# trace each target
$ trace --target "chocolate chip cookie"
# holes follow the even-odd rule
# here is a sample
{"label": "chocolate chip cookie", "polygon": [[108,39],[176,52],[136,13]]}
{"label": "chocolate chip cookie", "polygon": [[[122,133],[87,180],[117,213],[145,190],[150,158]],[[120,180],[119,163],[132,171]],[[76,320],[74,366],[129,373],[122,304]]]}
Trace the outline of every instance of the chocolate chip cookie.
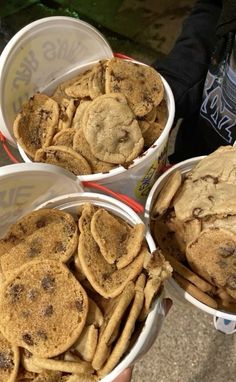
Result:
{"label": "chocolate chip cookie", "polygon": [[91,150],[95,157],[103,161],[118,164],[130,162],[140,154],[143,148],[144,142],[139,125],[133,113],[127,104],[121,102],[113,95],[105,94],[92,101],[92,102],[86,110],[83,120],[83,129],[84,135],[90,146]]}
{"label": "chocolate chip cookie", "polygon": [[45,94],[41,93],[37,93],[24,104],[21,112],[17,116],[14,122],[13,129],[14,134],[17,141],[28,155],[33,158],[36,152],[39,148],[46,147],[50,145],[53,136],[59,120],[59,106],[57,102]]}
{"label": "chocolate chip cookie", "polygon": [[37,150],[35,154],[35,161],[38,162],[47,163],[60,166],[70,171],[76,175],[86,175],[91,174],[91,168],[90,166],[84,157],[70,148],[65,146],[50,146],[43,149]]}
{"label": "chocolate chip cookie", "polygon": [[0,327],[5,337],[12,343],[28,350],[36,357],[54,357],[68,349],[77,340],[85,325],[88,308],[88,300],[87,295],[83,288],[70,271],[65,265],[56,261],[48,260],[38,261],[36,260],[21,267],[17,273],[5,283],[0,293]]}
{"label": "chocolate chip cookie", "polygon": [[106,67],[106,74],[105,87],[106,93],[118,92],[122,93],[127,97],[129,105],[136,116],[143,116],[149,112],[162,101],[164,94],[164,87],[159,73],[149,66],[135,63],[117,58],[109,60]]}

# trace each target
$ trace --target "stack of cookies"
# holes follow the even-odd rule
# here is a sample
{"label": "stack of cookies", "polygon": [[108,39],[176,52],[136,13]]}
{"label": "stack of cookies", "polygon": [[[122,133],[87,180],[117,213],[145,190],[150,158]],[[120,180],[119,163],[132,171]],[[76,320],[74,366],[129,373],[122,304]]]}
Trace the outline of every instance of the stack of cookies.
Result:
{"label": "stack of cookies", "polygon": [[157,244],[161,247],[164,254],[174,268],[173,276],[179,285],[200,301],[213,308],[224,311],[236,313],[236,174],[236,147],[225,146],[218,149],[203,159],[184,176],[177,170],[172,173],[153,204],[151,215],[151,230]]}
{"label": "stack of cookies", "polygon": [[164,87],[160,75],[152,67],[115,58],[98,62],[92,68],[70,80],[60,84],[51,96],[38,92],[25,103],[15,119],[13,129],[16,140],[30,158],[34,161],[53,164],[66,168],[76,175],[84,175],[108,172],[118,165],[128,167],[132,161],[153,145],[164,129],[168,116],[166,103],[164,99]]}
{"label": "stack of cookies", "polygon": [[0,242],[0,381],[9,382],[21,381],[48,382],[93,382],[101,379],[111,371],[132,347],[150,310],[154,297],[160,292],[164,280],[171,276],[172,268],[158,249],[150,255],[145,237],[145,228],[143,223],[132,226],[106,209],[87,203],[80,207],[75,216],[60,210],[43,209],[30,213],[11,226],[5,237]]}

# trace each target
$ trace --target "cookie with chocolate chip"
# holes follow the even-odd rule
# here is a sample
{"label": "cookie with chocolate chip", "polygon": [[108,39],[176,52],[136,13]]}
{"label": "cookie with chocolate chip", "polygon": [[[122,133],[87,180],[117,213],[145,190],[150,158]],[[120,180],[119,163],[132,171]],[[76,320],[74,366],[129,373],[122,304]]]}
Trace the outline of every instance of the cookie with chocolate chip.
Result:
{"label": "cookie with chocolate chip", "polygon": [[106,298],[112,298],[117,296],[121,293],[128,283],[130,281],[134,279],[138,276],[142,269],[144,257],[148,252],[147,246],[143,244],[137,256],[133,260],[133,261],[123,268],[119,269],[117,268],[116,264],[109,264],[103,256],[97,243],[94,239],[91,230],[91,221],[95,211],[94,207],[90,204],[85,204],[82,214],[79,220],[79,228],[80,232],[78,250],[78,254],[82,269],[84,273],[94,289],[102,296]]}
{"label": "cookie with chocolate chip", "polygon": [[186,250],[186,257],[191,268],[201,276],[212,284],[218,287],[224,288],[228,294],[234,298],[236,298],[236,235],[229,231],[219,228],[209,228],[201,232],[197,239],[188,244]]}
{"label": "cookie with chocolate chip", "polygon": [[[64,227],[64,232],[59,240],[57,237],[58,244],[61,240],[63,236],[63,243],[67,248],[68,251],[72,253],[77,242],[77,227],[73,218],[72,215],[60,210],[54,209],[46,209],[42,209],[28,213],[21,218],[15,223],[10,226],[4,238],[0,240],[0,257],[4,254],[10,252],[13,247],[17,245],[31,235],[42,228],[47,227],[52,224],[55,226],[59,225]],[[69,258],[71,256],[68,254]]]}
{"label": "cookie with chocolate chip", "polygon": [[103,256],[110,265],[115,263],[118,269],[125,267],[135,259],[139,252],[144,238],[145,228],[144,224],[137,224],[133,227],[128,227],[117,219],[110,213],[101,207],[93,216],[91,223],[91,231],[94,239],[98,245]]}
{"label": "cookie with chocolate chip", "polygon": [[52,145],[57,146],[57,145],[62,146],[73,148],[73,141],[75,133],[75,129],[73,128],[65,128],[54,135],[52,142]]}
{"label": "cookie with chocolate chip", "polygon": [[23,105],[22,110],[17,116],[14,122],[13,127],[14,135],[20,145],[23,149],[30,157],[34,157],[36,151],[40,148],[49,146],[51,142],[59,120],[59,106],[57,102],[45,94],[41,93],[37,93]]}
{"label": "cookie with chocolate chip", "polygon": [[58,261],[51,260],[35,261],[23,266],[5,283],[0,293],[0,328],[7,340],[16,345],[24,348],[28,350],[36,357],[53,357],[67,350],[78,338],[84,327],[88,310],[88,298],[85,291],[67,267]]}
{"label": "cookie with chocolate chip", "polygon": [[107,61],[105,79],[105,89],[106,93],[119,92],[124,94],[128,101],[130,107],[136,116],[143,116],[150,112],[150,111],[162,101],[164,94],[164,87],[159,73],[154,69],[148,66],[117,58],[113,58]]}
{"label": "cookie with chocolate chip", "polygon": [[0,264],[3,275],[7,280],[13,272],[23,265],[34,260],[50,259],[65,262],[73,255],[77,245],[77,226],[73,220],[73,224],[67,225],[63,222],[58,222],[39,229],[30,235],[28,236],[17,245],[12,248],[0,257]]}
{"label": "cookie with chocolate chip", "polygon": [[0,381],[3,382],[14,382],[17,380],[17,376],[19,365],[19,350],[16,346],[11,344],[3,335],[0,331]]}
{"label": "cookie with chocolate chip", "polygon": [[91,75],[89,79],[89,93],[91,98],[94,99],[98,96],[99,96],[105,93],[105,72],[107,60],[102,60],[93,66]]}
{"label": "cookie with chocolate chip", "polygon": [[88,97],[90,96],[89,89],[89,81],[91,77],[92,73],[92,69],[91,71],[90,69],[85,72],[78,74],[73,81],[73,78],[69,86],[65,87],[64,91],[65,93],[68,97],[77,98],[83,98]]}
{"label": "cookie with chocolate chip", "polygon": [[90,146],[85,137],[82,129],[81,128],[76,131],[76,132],[74,136],[73,143],[73,149],[84,157],[87,161],[91,167],[93,173],[108,172],[114,168],[115,164],[110,163],[100,160],[94,156],[90,148]]}
{"label": "cookie with chocolate chip", "polygon": [[81,127],[82,129],[82,122],[83,116],[88,106],[90,105],[91,101],[89,100],[84,100],[86,101],[81,101],[77,107],[72,121],[72,128],[74,128],[77,130],[79,130]]}
{"label": "cookie with chocolate chip", "polygon": [[84,157],[69,147],[60,145],[56,146],[51,146],[37,150],[35,154],[35,161],[38,162],[46,163],[60,166],[70,171],[76,175],[86,175],[91,174],[91,168],[90,166]]}
{"label": "cookie with chocolate chip", "polygon": [[[143,148],[144,142],[138,122],[130,108],[126,102],[125,97],[118,96],[114,93],[102,95],[93,100],[86,110],[83,119],[83,131],[86,139],[94,156],[102,161],[117,164],[121,164],[129,162],[136,158],[141,152]],[[119,102],[121,98],[123,102]]]}

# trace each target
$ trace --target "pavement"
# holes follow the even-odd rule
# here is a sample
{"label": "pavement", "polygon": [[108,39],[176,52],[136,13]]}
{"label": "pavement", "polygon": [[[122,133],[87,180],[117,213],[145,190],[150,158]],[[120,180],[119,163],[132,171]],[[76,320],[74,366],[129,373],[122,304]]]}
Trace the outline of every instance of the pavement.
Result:
{"label": "pavement", "polygon": [[[150,350],[134,367],[132,382],[236,382],[236,336],[223,334],[214,328],[212,316],[201,311],[190,304],[179,299],[167,286],[166,295],[172,298],[173,305],[165,320],[158,337]],[[145,14],[149,21],[141,32],[140,25],[136,27],[132,36],[127,37],[129,31],[127,26],[126,36],[118,30],[122,23],[117,22],[115,33],[120,33],[119,38],[115,35],[109,34],[110,43],[112,42],[127,54],[136,53],[138,58],[143,57],[145,62],[150,62],[155,57],[160,57],[168,53],[180,31],[182,23],[191,8],[193,1],[181,0],[177,2],[173,0],[158,1],[152,0],[125,0],[115,15],[127,15],[130,11],[142,18]],[[11,163],[0,145],[0,167]],[[170,142],[170,150],[172,150],[174,136]],[[12,150],[19,160],[19,155],[16,150]],[[142,49],[138,52],[137,43]],[[93,5],[100,2],[92,1]],[[110,28],[106,23],[105,28]],[[97,24],[102,21],[96,20]]]}

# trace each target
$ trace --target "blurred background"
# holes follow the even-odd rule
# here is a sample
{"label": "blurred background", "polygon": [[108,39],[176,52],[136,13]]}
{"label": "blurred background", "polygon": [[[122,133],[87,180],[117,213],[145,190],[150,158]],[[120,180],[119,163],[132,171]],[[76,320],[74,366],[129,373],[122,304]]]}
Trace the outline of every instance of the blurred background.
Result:
{"label": "blurred background", "polygon": [[[192,0],[66,0],[41,1],[37,0],[0,0],[0,53],[12,36],[21,28],[27,24],[39,18],[56,15],[63,15],[75,17],[88,22],[98,29],[105,37],[114,51],[125,54],[148,64],[167,55],[179,34],[184,20],[188,15],[194,3]],[[236,382],[236,336],[223,334],[215,330],[212,317],[179,300],[171,291],[167,291],[168,295],[172,297],[174,304],[164,323],[162,330],[154,345],[145,357],[138,362],[134,369],[132,382]],[[12,163],[0,145],[0,166]],[[20,158],[16,150],[12,149],[16,157]]]}
{"label": "blurred background", "polygon": [[95,0],[54,0],[50,1],[28,0],[0,0],[0,14],[1,18],[0,31],[0,49],[2,50],[9,38],[22,27],[30,22],[43,17],[55,15],[65,15],[75,17],[88,22],[100,30],[109,42],[114,52],[122,52],[148,63],[168,53],[181,29],[182,22],[189,12],[193,4],[193,0]]}

